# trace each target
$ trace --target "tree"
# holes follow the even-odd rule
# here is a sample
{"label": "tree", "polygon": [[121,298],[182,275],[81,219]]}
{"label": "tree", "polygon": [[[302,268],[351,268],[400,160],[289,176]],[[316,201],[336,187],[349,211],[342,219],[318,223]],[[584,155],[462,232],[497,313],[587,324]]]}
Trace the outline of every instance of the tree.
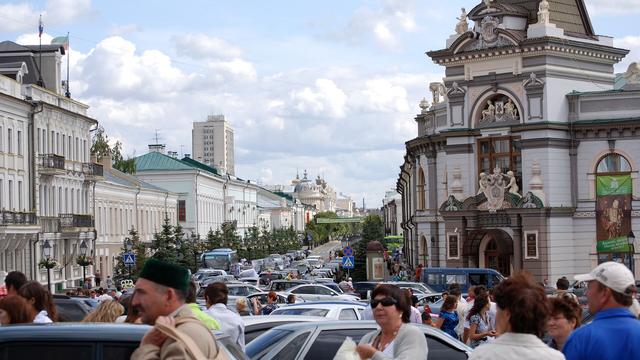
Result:
{"label": "tree", "polygon": [[122,143],[119,141],[117,141],[111,150],[112,160],[113,164],[112,166],[116,169],[122,172],[130,174],[134,174],[136,171],[135,164],[135,160],[132,156],[127,156],[127,159],[124,159],[122,153]]}
{"label": "tree", "polygon": [[99,126],[93,136],[91,149],[90,150],[91,154],[96,156],[97,161],[101,161],[104,156],[108,155],[112,152],[108,143],[108,137],[105,133],[104,127]]}
{"label": "tree", "polygon": [[[130,278],[135,281],[147,258],[146,254],[147,250],[146,246],[140,239],[137,231],[132,227],[129,231],[128,236],[124,239],[122,248],[120,249],[122,253],[117,256],[117,260],[114,269],[114,275],[113,279],[117,283],[122,280]],[[136,260],[135,264],[130,266],[124,264],[123,254],[128,250],[124,247],[128,240],[132,245],[131,253],[135,254]]]}
{"label": "tree", "polygon": [[222,232],[218,229],[214,231],[210,229],[207,235],[206,242],[206,246],[207,250],[211,250],[222,247]]}
{"label": "tree", "polygon": [[135,159],[129,155],[125,160],[122,154],[122,143],[117,140],[113,147],[109,147],[109,140],[103,127],[99,126],[93,137],[91,149],[90,148],[91,154],[95,156],[97,161],[102,161],[103,157],[111,154],[113,168],[123,172],[131,174],[135,173]]}
{"label": "tree", "polygon": [[175,237],[173,226],[169,223],[169,219],[165,217],[161,232],[155,234],[150,246],[153,252],[153,257],[170,263],[176,264],[177,262]]}
{"label": "tree", "polygon": [[382,243],[384,236],[384,227],[381,218],[377,215],[370,215],[366,217],[362,227],[362,238],[355,246],[355,266],[351,273],[352,276],[355,281],[363,281],[367,280],[366,267],[366,250],[369,243],[376,240]]}

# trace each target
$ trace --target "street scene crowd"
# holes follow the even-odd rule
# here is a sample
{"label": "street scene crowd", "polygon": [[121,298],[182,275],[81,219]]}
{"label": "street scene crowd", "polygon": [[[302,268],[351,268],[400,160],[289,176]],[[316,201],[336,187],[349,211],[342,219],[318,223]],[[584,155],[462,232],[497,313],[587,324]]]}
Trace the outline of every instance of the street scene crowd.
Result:
{"label": "street scene crowd", "polygon": [[[443,333],[450,340],[464,344],[469,359],[638,359],[636,344],[640,344],[640,311],[634,277],[623,264],[607,262],[575,279],[586,283],[586,305],[571,291],[569,279],[563,277],[557,280],[555,288],[548,284],[535,282],[532,276],[525,272],[516,273],[489,289],[484,285],[470,286],[464,294],[461,284],[452,283],[437,302],[421,303],[411,287],[401,287],[412,281],[378,282],[366,293],[367,303],[359,302],[362,320],[374,320],[377,329],[361,335],[357,344],[347,336],[338,340],[340,347],[335,353],[329,352],[316,358],[339,359],[434,359],[423,328],[427,327]],[[214,281],[202,286],[186,268],[152,258],[145,263],[133,288],[115,287],[109,277],[107,288],[86,286],[67,292],[67,296],[95,301],[95,307],[80,321],[88,323],[150,324],[130,359],[222,359],[228,356],[216,336],[224,335],[242,358],[258,358],[249,344],[255,337],[248,338],[247,319],[260,319],[307,302],[303,293],[268,290],[263,292],[264,297],[233,296],[234,282]],[[50,324],[69,320],[58,309],[50,292],[38,282],[28,281],[24,274],[14,271],[5,276],[6,295],[0,299],[0,322],[3,326],[14,324]],[[419,284],[422,265],[413,270],[402,264],[401,253],[386,257],[388,277],[394,280],[413,280]],[[335,274],[334,283],[345,293],[357,294],[358,284],[345,274]],[[301,281],[298,277],[310,278],[308,273],[298,274],[290,270],[282,283]],[[331,251],[326,260],[330,261],[338,255]],[[282,355],[273,358],[296,358]]]}

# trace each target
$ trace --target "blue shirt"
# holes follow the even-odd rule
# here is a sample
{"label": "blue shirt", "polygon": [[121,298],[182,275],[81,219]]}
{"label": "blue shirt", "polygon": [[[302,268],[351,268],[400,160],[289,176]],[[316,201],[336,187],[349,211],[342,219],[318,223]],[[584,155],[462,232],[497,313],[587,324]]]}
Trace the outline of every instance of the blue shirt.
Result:
{"label": "blue shirt", "polygon": [[451,312],[445,311],[440,311],[439,317],[444,320],[441,327],[441,330],[455,338],[458,339],[457,332],[456,334],[455,329],[459,322],[458,315],[455,311]]}
{"label": "blue shirt", "polygon": [[640,321],[635,318],[627,308],[613,308],[598,312],[591,323],[574,331],[571,335],[563,348],[563,352],[567,360],[615,360],[638,359],[640,355],[638,348],[640,344]]}

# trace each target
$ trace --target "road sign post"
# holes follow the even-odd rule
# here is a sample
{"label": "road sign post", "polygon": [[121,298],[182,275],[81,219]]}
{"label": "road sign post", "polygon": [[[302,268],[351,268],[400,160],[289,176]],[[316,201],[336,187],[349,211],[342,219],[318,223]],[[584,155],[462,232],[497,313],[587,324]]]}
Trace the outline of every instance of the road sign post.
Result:
{"label": "road sign post", "polygon": [[125,252],[127,253],[123,253],[123,262],[126,267],[127,265],[129,276],[130,279],[131,277],[131,266],[135,264],[136,260],[136,256],[135,254],[130,252]]}

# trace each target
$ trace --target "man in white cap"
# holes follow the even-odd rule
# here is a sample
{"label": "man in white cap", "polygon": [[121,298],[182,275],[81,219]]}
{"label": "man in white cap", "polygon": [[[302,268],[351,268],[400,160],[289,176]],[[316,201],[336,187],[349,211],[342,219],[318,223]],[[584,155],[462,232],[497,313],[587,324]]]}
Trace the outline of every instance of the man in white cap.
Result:
{"label": "man in white cap", "polygon": [[588,274],[578,275],[574,278],[579,281],[587,281],[587,293],[589,313],[596,314],[592,323],[574,331],[563,348],[563,352],[567,360],[597,359],[601,360],[618,359],[637,359],[638,355],[637,347],[640,342],[640,323],[629,310],[636,289],[634,277],[630,270],[622,264],[614,262],[606,262],[599,265]]}

